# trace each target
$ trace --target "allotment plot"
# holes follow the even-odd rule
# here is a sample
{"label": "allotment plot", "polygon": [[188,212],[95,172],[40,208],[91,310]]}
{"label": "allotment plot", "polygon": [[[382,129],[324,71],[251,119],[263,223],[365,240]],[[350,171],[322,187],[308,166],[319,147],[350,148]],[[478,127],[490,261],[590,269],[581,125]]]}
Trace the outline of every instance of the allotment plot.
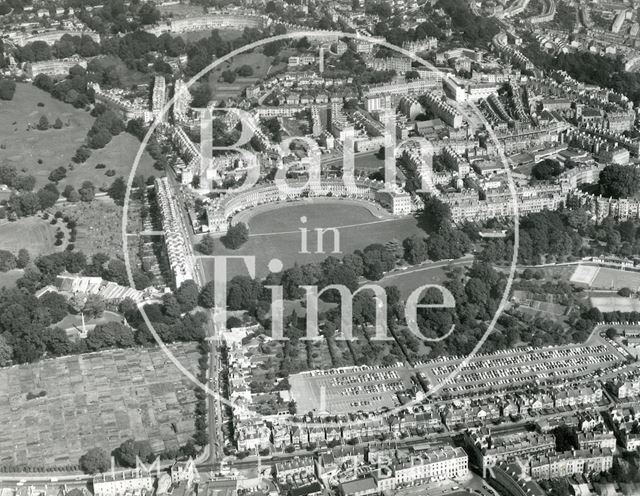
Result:
{"label": "allotment plot", "polygon": [[[5,422],[0,438],[0,465],[11,467],[23,465],[50,467],[75,465],[82,454],[94,447],[100,447],[109,452],[129,438],[148,442],[155,453],[184,445],[194,433],[194,387],[160,349],[129,349],[108,351],[48,360],[33,364],[0,369],[0,416]],[[197,366],[199,354],[196,344],[170,346],[177,359],[194,373]]]}

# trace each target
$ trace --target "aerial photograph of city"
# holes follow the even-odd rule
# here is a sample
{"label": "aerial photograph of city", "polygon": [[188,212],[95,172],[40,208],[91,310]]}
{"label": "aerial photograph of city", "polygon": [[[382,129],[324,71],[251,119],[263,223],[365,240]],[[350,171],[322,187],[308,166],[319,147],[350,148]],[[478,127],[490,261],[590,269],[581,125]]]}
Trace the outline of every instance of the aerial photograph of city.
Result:
{"label": "aerial photograph of city", "polygon": [[0,0],[0,496],[640,496],[640,0]]}

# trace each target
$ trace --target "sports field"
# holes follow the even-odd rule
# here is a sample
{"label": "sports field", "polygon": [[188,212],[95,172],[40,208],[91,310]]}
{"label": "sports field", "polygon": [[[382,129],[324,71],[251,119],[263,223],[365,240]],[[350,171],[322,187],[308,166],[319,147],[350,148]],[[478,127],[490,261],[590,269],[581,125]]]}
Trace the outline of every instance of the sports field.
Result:
{"label": "sports field", "polygon": [[[109,452],[127,439],[148,440],[155,452],[185,444],[194,432],[193,412],[195,401],[194,388],[159,349],[132,349],[110,351],[46,360],[36,364],[11,367],[0,369],[0,415],[5,421],[0,440],[0,465],[60,466],[77,464],[78,458],[90,448],[101,447]],[[184,344],[170,347],[176,356],[186,367],[195,372],[199,355],[195,344]],[[28,393],[37,394],[43,391],[47,393],[42,397],[27,400]]]}
{"label": "sports field", "polygon": [[636,312],[640,311],[640,300],[613,295],[608,297],[601,296],[597,297],[591,297],[590,300],[592,306],[599,309],[603,313],[618,311],[621,312]]}
{"label": "sports field", "polygon": [[591,286],[595,288],[612,289],[617,290],[626,287],[634,291],[640,290],[640,272],[619,270],[601,267],[598,272]]}
{"label": "sports field", "polygon": [[625,287],[635,291],[640,290],[640,272],[628,270],[622,270],[605,267],[578,265],[570,280],[572,283],[583,284],[593,288],[603,289],[618,290]]}
{"label": "sports field", "polygon": [[[36,179],[36,189],[47,184],[50,172],[59,167],[68,167],[76,151],[85,141],[87,132],[95,120],[87,111],[80,110],[53,98],[47,93],[28,83],[18,83],[13,101],[0,101],[0,144],[6,148],[0,148],[0,163],[5,162],[16,167],[19,171],[33,175]],[[103,149],[93,151],[91,158],[84,164],[73,164],[73,170],[67,170],[67,177],[59,182],[59,189],[63,189],[66,184],[71,184],[78,188],[86,179],[92,181],[97,187],[110,185],[115,177],[128,175],[139,147],[138,140],[125,132],[115,138]],[[28,130],[29,124],[35,126],[42,115],[46,115],[51,125],[58,116],[65,125],[58,130],[52,128],[45,131],[34,129]],[[152,158],[145,153],[136,173],[149,175],[154,173]],[[111,177],[104,176],[108,169],[114,169],[117,176]],[[104,163],[107,168],[99,170],[94,169],[97,163]],[[36,106],[39,102],[44,103],[44,107]],[[42,164],[38,164],[38,160],[42,160]]]}
{"label": "sports field", "polygon": [[51,225],[49,220],[44,220],[37,216],[33,216],[20,219],[14,222],[5,222],[0,225],[0,249],[11,251],[15,256],[20,248],[24,248],[28,249],[32,258],[41,254],[47,254],[64,249],[65,244],[58,247],[54,246],[56,229],[61,226],[66,235],[67,229],[59,222],[55,225]]}
{"label": "sports field", "polygon": [[[421,232],[414,218],[410,217],[398,219],[378,219],[367,208],[350,203],[343,203],[335,200],[331,202],[317,201],[313,203],[300,203],[284,204],[280,208],[257,214],[249,219],[250,238],[248,242],[238,250],[226,250],[220,241],[216,240],[215,255],[233,255],[254,256],[256,261],[256,273],[258,277],[263,277],[268,273],[267,264],[273,257],[282,260],[285,268],[290,267],[295,263],[302,264],[321,261],[331,254],[339,258],[373,243],[384,243],[394,238],[401,241],[406,237]],[[336,227],[339,233],[338,253],[332,253],[334,249],[334,236],[332,232],[324,234],[323,253],[315,253],[317,246],[315,228],[327,228]],[[247,274],[240,261],[232,262],[228,272],[230,277]],[[313,253],[301,253],[301,233],[298,228],[308,228],[308,251]],[[203,259],[208,280],[213,278],[213,262]],[[300,217],[307,217],[307,223],[301,223]]]}
{"label": "sports field", "polygon": [[579,284],[585,284],[591,288],[617,290],[623,288],[628,288],[634,291],[640,290],[640,273],[632,270],[624,270],[614,269],[607,267],[598,267],[590,265],[578,265],[570,280],[574,283]]}
{"label": "sports field", "polygon": [[578,284],[584,284],[590,286],[593,282],[598,272],[599,268],[600,267],[583,265],[578,265],[570,279],[570,282]]}

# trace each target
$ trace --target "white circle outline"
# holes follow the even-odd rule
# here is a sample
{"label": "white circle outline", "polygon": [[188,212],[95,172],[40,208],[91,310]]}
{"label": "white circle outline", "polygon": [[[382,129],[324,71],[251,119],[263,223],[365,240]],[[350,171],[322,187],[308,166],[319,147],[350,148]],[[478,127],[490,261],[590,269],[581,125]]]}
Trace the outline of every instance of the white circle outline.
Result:
{"label": "white circle outline", "polygon": [[[368,423],[380,418],[384,418],[423,402],[427,398],[441,390],[444,386],[448,385],[475,356],[491,334],[506,305],[515,274],[519,243],[519,209],[516,189],[506,156],[497,136],[487,120],[472,102],[469,102],[476,114],[485,125],[486,130],[494,144],[507,174],[507,180],[513,205],[514,233],[513,254],[508,278],[501,301],[487,329],[472,350],[444,380],[428,391],[421,400],[415,399],[409,402],[359,422],[350,420],[334,423],[341,426]],[[443,74],[438,69],[424,59],[409,51],[382,40],[353,33],[337,31],[317,30],[319,31],[297,31],[261,39],[234,50],[216,60],[201,70],[186,83],[185,89],[189,89],[195,82],[219,65],[236,56],[245,52],[273,42],[310,37],[321,37],[350,38],[381,46],[400,53],[434,71]],[[123,257],[130,286],[135,288],[128,250],[127,231],[128,210],[131,190],[137,168],[151,136],[175,101],[176,94],[167,102],[148,130],[140,145],[127,181],[123,210],[122,225]],[[234,409],[238,408],[217,392],[210,389],[207,384],[203,384],[177,359],[158,335],[146,313],[143,304],[138,304],[138,308],[148,329],[162,350],[178,369],[192,382],[208,394],[213,396],[219,401]],[[327,427],[334,422],[298,422],[282,419],[283,424],[308,427]],[[214,440],[209,439],[210,446]],[[341,416],[346,414],[330,416]]]}

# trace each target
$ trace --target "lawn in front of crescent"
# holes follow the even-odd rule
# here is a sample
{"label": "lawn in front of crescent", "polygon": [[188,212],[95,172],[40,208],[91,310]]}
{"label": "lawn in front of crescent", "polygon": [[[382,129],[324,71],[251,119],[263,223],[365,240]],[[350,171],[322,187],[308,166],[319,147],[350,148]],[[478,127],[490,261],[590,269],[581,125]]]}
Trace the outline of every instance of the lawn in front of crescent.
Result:
{"label": "lawn in front of crescent", "polygon": [[[250,232],[249,241],[238,250],[225,249],[220,241],[216,240],[215,255],[231,255],[256,256],[256,277],[265,277],[268,273],[267,263],[274,258],[282,260],[285,268],[292,267],[296,262],[300,265],[321,261],[331,255],[338,258],[374,243],[383,243],[396,238],[400,243],[405,238],[414,234],[424,234],[413,217],[393,218],[381,219],[373,215],[368,208],[350,203],[326,202],[317,201],[313,203],[302,203],[282,204],[280,208],[258,213],[248,220]],[[336,227],[339,233],[339,252],[334,254],[334,236],[331,231],[324,234],[324,253],[315,253],[317,248],[315,228],[327,228]],[[240,260],[229,262],[228,276],[246,275],[247,271]],[[313,253],[301,253],[301,228],[307,228],[308,251]],[[213,279],[213,260],[203,259],[208,281]],[[306,224],[301,222],[301,217],[306,217]]]}

